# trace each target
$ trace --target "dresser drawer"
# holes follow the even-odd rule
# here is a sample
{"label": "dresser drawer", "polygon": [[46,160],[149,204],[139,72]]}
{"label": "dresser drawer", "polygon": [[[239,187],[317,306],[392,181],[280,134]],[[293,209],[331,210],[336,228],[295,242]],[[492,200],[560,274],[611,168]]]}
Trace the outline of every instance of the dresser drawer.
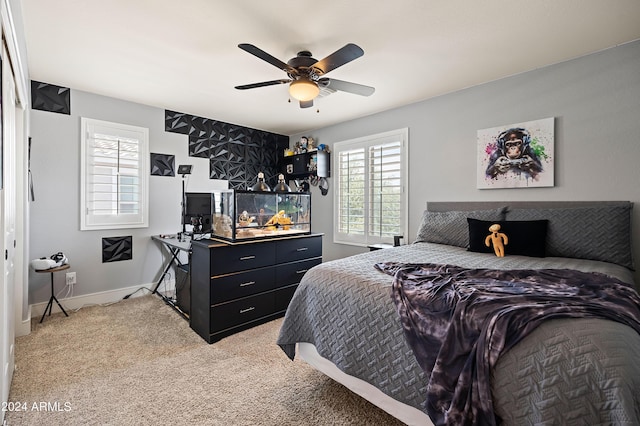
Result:
{"label": "dresser drawer", "polygon": [[302,277],[310,268],[321,263],[321,258],[315,258],[317,259],[312,259],[278,265],[276,271],[276,283],[278,287],[299,283]]}
{"label": "dresser drawer", "polygon": [[299,285],[292,285],[276,290],[275,295],[275,308],[276,312],[281,312],[286,310],[298,286]]}
{"label": "dresser drawer", "polygon": [[210,328],[213,333],[270,315],[274,313],[275,303],[275,292],[268,292],[213,306],[211,309]]}
{"label": "dresser drawer", "polygon": [[272,265],[275,263],[276,256],[275,251],[275,242],[264,242],[266,243],[247,244],[243,244],[232,246],[218,247],[210,250],[211,260],[211,272],[212,276],[252,269]]}
{"label": "dresser drawer", "polygon": [[276,262],[281,263],[322,256],[322,236],[313,236],[315,237],[297,238],[276,241]]}
{"label": "dresser drawer", "polygon": [[235,273],[210,279],[211,287],[210,293],[211,294],[211,305],[248,296],[273,289],[276,285],[276,272],[274,267],[267,267],[254,270]]}

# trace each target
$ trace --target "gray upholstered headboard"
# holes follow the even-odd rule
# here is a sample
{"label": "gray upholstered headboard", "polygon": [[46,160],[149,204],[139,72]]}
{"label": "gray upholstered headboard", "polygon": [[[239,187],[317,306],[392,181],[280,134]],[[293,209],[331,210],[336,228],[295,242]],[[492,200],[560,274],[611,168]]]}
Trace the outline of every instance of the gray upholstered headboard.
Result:
{"label": "gray upholstered headboard", "polygon": [[510,202],[490,201],[486,202],[434,201],[427,204],[418,233],[417,241],[423,241],[468,247],[467,217],[493,221],[500,220],[515,221],[548,220],[546,244],[546,256],[581,258],[615,263],[634,270],[633,262],[631,226],[633,202],[625,201],[518,201]]}
{"label": "gray upholstered headboard", "polygon": [[629,206],[633,204],[627,201],[476,201],[432,201],[427,203],[427,210],[436,212],[453,211],[464,211],[492,209],[507,206],[511,209],[519,209],[564,208],[582,207],[595,206]]}

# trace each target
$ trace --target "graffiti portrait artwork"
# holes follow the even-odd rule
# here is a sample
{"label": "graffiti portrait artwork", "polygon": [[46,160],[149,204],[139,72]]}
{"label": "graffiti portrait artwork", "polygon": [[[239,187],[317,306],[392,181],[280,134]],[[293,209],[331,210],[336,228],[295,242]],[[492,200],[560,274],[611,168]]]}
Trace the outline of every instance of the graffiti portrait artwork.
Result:
{"label": "graffiti portrait artwork", "polygon": [[550,187],[554,185],[554,117],[480,130],[477,134],[478,151],[477,184],[477,189],[510,188],[537,187]]}

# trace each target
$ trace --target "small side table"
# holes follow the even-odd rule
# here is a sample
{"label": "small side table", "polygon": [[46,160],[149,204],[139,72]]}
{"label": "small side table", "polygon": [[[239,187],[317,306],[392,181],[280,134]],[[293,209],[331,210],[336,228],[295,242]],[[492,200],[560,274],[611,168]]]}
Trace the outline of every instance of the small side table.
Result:
{"label": "small side table", "polygon": [[46,269],[36,269],[35,272],[42,273],[51,273],[51,297],[40,321],[41,324],[49,310],[49,316],[51,315],[52,307],[54,299],[64,314],[68,317],[68,315],[60,303],[57,299],[54,294],[54,272],[65,270],[70,268],[70,264],[66,264],[54,268]]}
{"label": "small side table", "polygon": [[391,248],[394,246],[390,244],[379,243],[381,244],[376,244],[368,245],[369,250],[372,251],[389,248]]}

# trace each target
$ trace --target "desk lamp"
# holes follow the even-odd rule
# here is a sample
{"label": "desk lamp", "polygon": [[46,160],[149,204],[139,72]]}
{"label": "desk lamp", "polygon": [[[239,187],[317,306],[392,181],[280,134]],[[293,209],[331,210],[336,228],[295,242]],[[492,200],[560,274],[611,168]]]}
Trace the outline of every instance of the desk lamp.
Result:
{"label": "desk lamp", "polygon": [[185,218],[186,210],[185,187],[185,176],[191,173],[192,169],[192,165],[178,165],[178,174],[182,174],[182,189],[181,208],[181,212],[182,232],[183,236],[186,232],[186,227]]}

